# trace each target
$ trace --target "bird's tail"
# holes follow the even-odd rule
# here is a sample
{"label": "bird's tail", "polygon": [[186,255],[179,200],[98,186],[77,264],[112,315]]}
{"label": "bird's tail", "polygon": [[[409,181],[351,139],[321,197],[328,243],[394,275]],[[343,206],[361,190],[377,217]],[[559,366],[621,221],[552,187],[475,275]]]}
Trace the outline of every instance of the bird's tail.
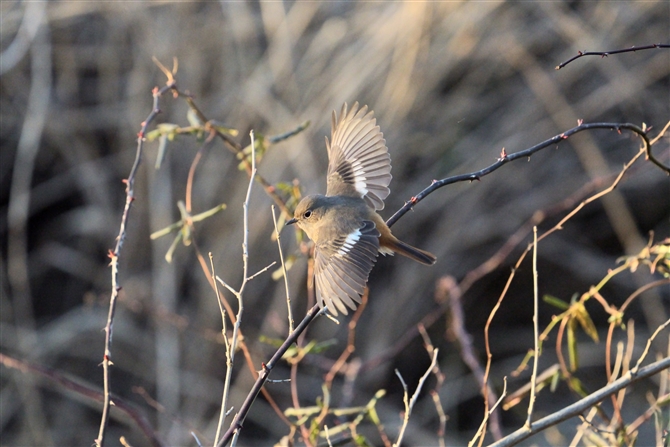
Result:
{"label": "bird's tail", "polygon": [[402,255],[426,265],[433,265],[436,261],[436,256],[429,252],[417,248],[405,243],[394,237],[386,239],[379,251],[383,254],[391,254],[394,252]]}

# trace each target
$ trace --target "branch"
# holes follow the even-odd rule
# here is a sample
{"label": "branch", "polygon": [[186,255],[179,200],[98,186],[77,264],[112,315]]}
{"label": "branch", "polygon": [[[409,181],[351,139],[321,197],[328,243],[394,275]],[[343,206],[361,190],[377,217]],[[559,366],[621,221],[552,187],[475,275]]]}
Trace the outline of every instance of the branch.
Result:
{"label": "branch", "polygon": [[543,418],[533,423],[531,428],[523,427],[497,442],[493,443],[490,447],[504,447],[516,445],[522,441],[546,429],[572,417],[576,417],[586,410],[602,401],[608,396],[619,391],[640,380],[654,375],[670,367],[670,357],[666,357],[645,367],[638,370],[637,373],[630,371],[620,378],[586,397],[559,411]]}
{"label": "branch", "polygon": [[[234,362],[235,353],[237,349],[240,330],[244,308],[244,302],[243,297],[246,286],[249,280],[248,269],[248,262],[249,258],[248,245],[249,231],[248,212],[251,193],[256,173],[254,145],[254,131],[250,130],[252,164],[246,196],[243,205],[243,241],[242,248],[243,276],[242,283],[237,291],[221,280],[221,283],[235,295],[238,301],[238,309],[234,324],[232,339],[229,343],[226,341],[226,350],[227,364],[223,395],[220,416],[214,443],[215,446],[218,441],[221,427],[227,413],[226,409],[228,404],[229,392]],[[225,315],[222,311],[223,329],[222,331],[224,338],[228,338],[225,329]],[[219,299],[217,286],[217,299]]]}
{"label": "branch", "polygon": [[400,380],[404,389],[404,393],[405,413],[399,435],[397,440],[393,445],[393,447],[399,447],[402,442],[406,428],[408,424],[411,413],[425,382],[437,363],[438,349],[434,349],[431,364],[420,379],[416,389],[410,401],[408,398],[408,393],[407,386],[405,382],[397,369],[394,371]]}
{"label": "branch", "polygon": [[111,350],[113,330],[113,322],[118,294],[121,289],[118,279],[118,261],[126,234],[126,226],[128,222],[130,210],[134,199],[134,183],[136,174],[141,161],[146,132],[149,125],[160,112],[158,105],[159,98],[164,93],[177,87],[173,77],[168,75],[168,82],[162,89],[154,88],[153,93],[153,109],[143,123],[138,134],[136,154],[135,160],[128,177],[124,182],[126,186],[126,203],[123,211],[115,248],[109,252],[110,262],[112,273],[112,287],[107,322],[105,328],[105,344],[102,364],[103,368],[103,391],[104,395],[102,416],[98,436],[95,440],[96,446],[103,447],[106,429],[108,424],[110,404],[112,404],[110,387],[109,368],[111,364]]}
{"label": "branch", "polygon": [[230,441],[232,437],[242,429],[246,417],[255,400],[276,364],[312,321],[317,316],[326,311],[327,307],[320,309],[318,305],[314,305],[308,312],[303,320],[289,336],[275,353],[267,364],[262,363],[262,368],[255,383],[227,431],[223,436],[216,447],[223,447]]}
{"label": "branch", "polygon": [[537,249],[538,245],[537,234],[537,226],[533,226],[533,237],[534,235],[533,248],[532,266],[533,274],[533,313],[534,343],[533,368],[531,378],[531,390],[527,418],[525,425],[529,430],[532,426],[532,417],[534,405],[536,398],[536,386],[537,374],[540,350],[539,345],[539,313],[537,257]]}
{"label": "branch", "polygon": [[670,48],[670,45],[666,44],[653,44],[645,46],[635,47],[635,46],[625,49],[616,50],[605,52],[586,52],[578,51],[577,55],[562,63],[555,67],[556,70],[559,70],[575,60],[585,56],[597,56],[606,57],[612,54],[616,54],[630,52],[634,52],[644,50],[659,48]]}
{"label": "branch", "polygon": [[431,185],[409,200],[392,216],[386,222],[389,227],[391,226],[418,203],[436,190],[444,186],[458,182],[478,180],[498,169],[508,162],[514,161],[523,158],[527,158],[543,149],[558,143],[579,132],[592,129],[610,129],[619,132],[623,129],[628,130],[638,135],[644,141],[647,158],[665,172],[670,174],[670,169],[655,158],[651,152],[651,144],[647,136],[647,130],[631,123],[586,123],[577,126],[525,150],[509,154],[507,154],[503,148],[500,158],[493,164],[483,169],[471,173],[458,175],[439,180],[434,180]]}

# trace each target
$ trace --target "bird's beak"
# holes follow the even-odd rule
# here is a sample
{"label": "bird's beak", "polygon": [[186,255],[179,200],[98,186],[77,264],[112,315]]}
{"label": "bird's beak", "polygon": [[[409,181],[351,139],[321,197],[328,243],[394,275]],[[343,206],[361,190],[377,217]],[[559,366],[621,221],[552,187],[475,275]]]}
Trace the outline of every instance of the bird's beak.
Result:
{"label": "bird's beak", "polygon": [[297,219],[295,218],[293,218],[291,219],[287,221],[286,220],[285,226],[290,225],[291,225],[297,222]]}

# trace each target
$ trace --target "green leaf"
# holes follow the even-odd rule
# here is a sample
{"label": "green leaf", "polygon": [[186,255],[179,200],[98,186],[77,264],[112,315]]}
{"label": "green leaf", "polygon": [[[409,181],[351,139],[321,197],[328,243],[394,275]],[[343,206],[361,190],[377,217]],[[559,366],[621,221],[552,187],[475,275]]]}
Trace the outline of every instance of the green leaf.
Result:
{"label": "green leaf", "polygon": [[222,123],[216,120],[210,120],[209,123],[216,130],[221,133],[227,134],[234,137],[238,135],[239,134],[238,130],[224,126]]}
{"label": "green leaf", "polygon": [[594,342],[599,343],[599,336],[596,328],[590,316],[583,303],[580,302],[575,313],[575,317],[584,331]]}
{"label": "green leaf", "polygon": [[567,327],[567,340],[569,359],[570,365],[570,369],[573,373],[578,367],[578,359],[577,344],[575,330],[576,323],[575,320],[571,318],[568,322]]}
{"label": "green leaf", "polygon": [[569,303],[566,302],[556,297],[549,295],[544,295],[543,297],[543,301],[561,310],[567,310],[569,307]]}

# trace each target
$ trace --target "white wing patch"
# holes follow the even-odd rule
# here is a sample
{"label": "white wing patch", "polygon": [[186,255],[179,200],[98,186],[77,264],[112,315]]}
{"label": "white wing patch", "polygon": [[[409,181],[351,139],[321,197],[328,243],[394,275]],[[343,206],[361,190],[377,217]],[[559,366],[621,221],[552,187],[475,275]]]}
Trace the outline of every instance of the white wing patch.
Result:
{"label": "white wing patch", "polygon": [[362,164],[358,159],[353,159],[355,160],[351,160],[352,169],[354,174],[354,186],[357,192],[361,194],[361,197],[365,197],[368,192],[366,175],[365,168]]}
{"label": "white wing patch", "polygon": [[337,251],[336,256],[345,256],[355,245],[359,240],[361,236],[361,231],[358,229],[348,235],[341,248]]}

